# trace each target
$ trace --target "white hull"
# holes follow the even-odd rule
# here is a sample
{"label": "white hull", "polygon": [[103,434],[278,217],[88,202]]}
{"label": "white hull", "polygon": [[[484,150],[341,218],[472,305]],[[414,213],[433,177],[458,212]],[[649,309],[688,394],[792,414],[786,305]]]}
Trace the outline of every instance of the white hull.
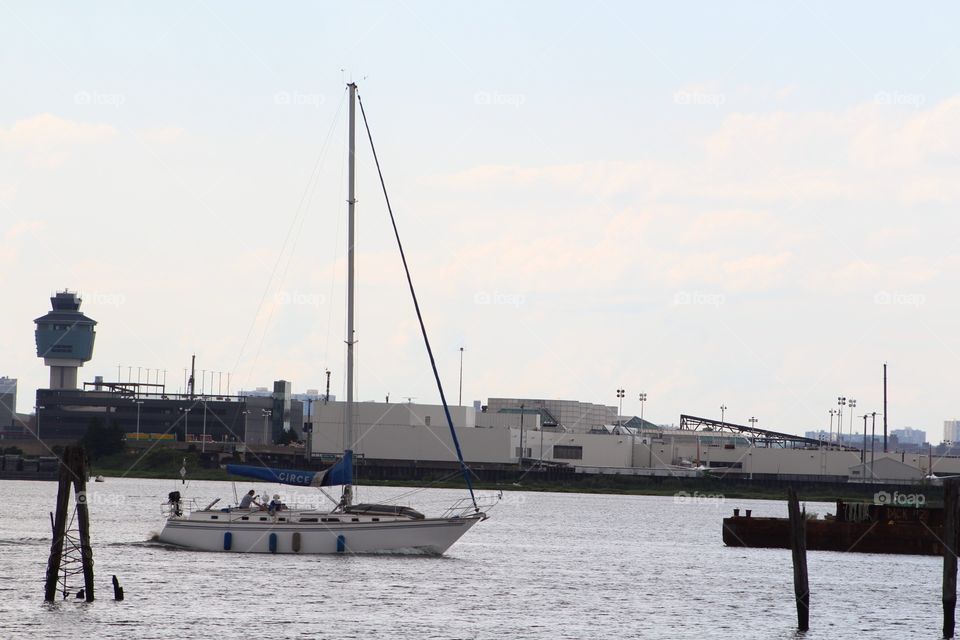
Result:
{"label": "white hull", "polygon": [[361,522],[329,522],[317,523],[279,522],[271,518],[264,522],[234,520],[217,522],[193,517],[172,517],[167,520],[158,541],[195,550],[248,553],[288,553],[311,554],[356,553],[405,553],[442,554],[483,517],[478,515],[466,517],[382,520],[375,522],[363,517]]}

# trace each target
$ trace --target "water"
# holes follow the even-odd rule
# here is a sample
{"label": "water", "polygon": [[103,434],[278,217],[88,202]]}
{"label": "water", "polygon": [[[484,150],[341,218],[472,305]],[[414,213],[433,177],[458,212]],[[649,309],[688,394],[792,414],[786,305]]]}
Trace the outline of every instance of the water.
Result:
{"label": "water", "polygon": [[[0,483],[5,494],[0,506],[0,638],[157,638],[371,638],[796,638],[790,551],[728,548],[721,542],[721,519],[737,507],[754,509],[755,515],[786,515],[784,502],[521,492],[508,492],[489,520],[476,526],[443,557],[389,556],[310,556],[202,553],[174,550],[148,541],[161,527],[160,503],[168,491],[181,487],[170,480],[109,479],[89,486],[98,600],[90,605],[72,600],[44,606],[42,593],[56,483],[11,481]],[[812,629],[804,638],[939,638],[941,559],[934,557],[894,556],[809,552]],[[426,490],[412,497],[409,503],[434,515],[464,494],[457,490]],[[187,484],[185,496],[233,498],[231,483],[198,481]],[[359,487],[363,501],[381,500],[405,490]],[[125,602],[113,602],[109,576],[117,573],[127,593]],[[276,493],[277,486],[245,483],[236,487]],[[284,498],[317,497],[313,492],[283,489]],[[831,505],[809,503],[808,509],[824,515]]]}

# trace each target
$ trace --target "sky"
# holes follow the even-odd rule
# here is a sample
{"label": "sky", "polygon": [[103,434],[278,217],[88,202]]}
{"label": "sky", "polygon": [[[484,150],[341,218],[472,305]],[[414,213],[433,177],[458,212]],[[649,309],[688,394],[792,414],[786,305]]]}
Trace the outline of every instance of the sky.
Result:
{"label": "sky", "polygon": [[[346,81],[359,85],[448,399],[457,401],[460,350],[463,346],[463,402],[496,397],[561,398],[616,405],[616,389],[626,389],[623,414],[637,414],[646,392],[645,418],[675,425],[681,413],[725,419],[793,433],[827,427],[839,395],[858,399],[855,415],[882,410],[882,363],[889,363],[889,428],[922,428],[938,443],[944,421],[960,415],[952,365],[960,359],[960,254],[960,154],[960,52],[957,4],[849,3],[388,2],[0,3],[0,374],[19,379],[18,410],[28,413],[49,375],[35,351],[33,319],[49,310],[49,295],[65,288],[81,292],[84,312],[98,321],[95,355],[79,372],[83,381],[165,370],[170,391],[180,390],[191,356],[235,391],[290,379],[295,392],[322,387],[329,368],[333,394],[344,394]],[[358,399],[439,401],[367,144],[358,135]]]}

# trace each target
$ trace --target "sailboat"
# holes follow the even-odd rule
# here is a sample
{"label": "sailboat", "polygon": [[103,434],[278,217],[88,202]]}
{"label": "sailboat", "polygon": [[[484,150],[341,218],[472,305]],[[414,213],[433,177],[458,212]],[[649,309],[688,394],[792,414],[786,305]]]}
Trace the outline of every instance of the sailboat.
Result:
{"label": "sailboat", "polygon": [[[315,472],[227,464],[227,472],[261,480],[299,486],[325,487],[342,486],[340,501],[331,509],[290,509],[277,500],[265,505],[246,499],[236,506],[218,508],[219,498],[200,509],[184,509],[185,501],[178,491],[171,492],[166,503],[167,515],[158,541],[190,549],[209,551],[319,554],[342,553],[415,553],[442,554],[476,524],[488,518],[474,491],[447,404],[388,197],[387,204],[420,326],[469,496],[457,502],[437,517],[429,517],[409,506],[355,503],[353,489],[353,435],[355,418],[354,381],[354,345],[355,151],[356,106],[359,101],[378,172],[380,167],[355,83],[349,83],[348,204],[347,327],[346,403],[344,429],[345,450],[340,460],[326,470]],[[386,190],[381,173],[380,182],[386,197]]]}

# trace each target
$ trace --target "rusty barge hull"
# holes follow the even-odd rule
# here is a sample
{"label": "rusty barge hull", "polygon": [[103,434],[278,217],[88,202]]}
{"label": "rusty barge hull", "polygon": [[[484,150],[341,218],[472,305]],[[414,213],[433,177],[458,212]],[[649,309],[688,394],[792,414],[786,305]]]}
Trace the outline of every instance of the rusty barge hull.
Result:
{"label": "rusty barge hull", "polygon": [[[830,520],[806,520],[806,545],[808,550],[892,554],[943,555],[943,527],[918,521],[910,522],[897,521],[849,522]],[[727,546],[790,549],[789,528],[789,518],[733,516],[723,519],[723,541]]]}

